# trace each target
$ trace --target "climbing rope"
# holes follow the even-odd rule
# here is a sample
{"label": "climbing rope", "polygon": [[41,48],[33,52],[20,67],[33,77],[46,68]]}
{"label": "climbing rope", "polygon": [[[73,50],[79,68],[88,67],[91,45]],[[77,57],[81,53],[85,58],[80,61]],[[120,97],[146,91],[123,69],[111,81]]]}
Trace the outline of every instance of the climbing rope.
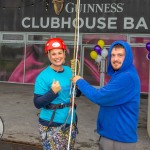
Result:
{"label": "climbing rope", "polygon": [[[79,20],[80,4],[80,0],[77,0],[76,9],[76,23],[75,28],[74,43],[74,50],[73,59],[71,61],[71,65],[73,77],[78,74],[79,75],[80,71],[80,63],[78,59],[79,45]],[[71,138],[72,126],[74,115],[74,108],[75,94],[76,86],[74,83],[72,91],[72,96],[71,101],[72,99],[72,103],[71,110],[72,108],[71,115],[71,120],[70,129],[68,142],[68,146],[67,150],[70,150],[70,144]],[[78,73],[77,72],[78,69]],[[72,85],[71,86],[72,88]]]}

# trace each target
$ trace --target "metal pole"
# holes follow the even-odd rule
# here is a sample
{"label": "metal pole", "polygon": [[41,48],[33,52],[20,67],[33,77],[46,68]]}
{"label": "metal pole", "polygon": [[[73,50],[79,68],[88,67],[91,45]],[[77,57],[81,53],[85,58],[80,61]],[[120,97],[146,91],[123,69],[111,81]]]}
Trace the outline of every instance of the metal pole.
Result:
{"label": "metal pole", "polygon": [[149,137],[150,137],[150,61],[149,64],[149,84],[148,97],[148,109],[147,122],[147,129]]}
{"label": "metal pole", "polygon": [[105,58],[103,56],[101,60],[100,71],[100,87],[103,87],[104,85],[105,71]]}

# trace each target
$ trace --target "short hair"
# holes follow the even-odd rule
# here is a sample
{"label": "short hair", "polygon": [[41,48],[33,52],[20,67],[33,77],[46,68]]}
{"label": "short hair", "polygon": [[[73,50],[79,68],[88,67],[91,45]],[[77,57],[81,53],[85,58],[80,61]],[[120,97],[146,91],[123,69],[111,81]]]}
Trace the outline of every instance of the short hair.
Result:
{"label": "short hair", "polygon": [[113,48],[124,48],[124,46],[120,44],[115,44]]}

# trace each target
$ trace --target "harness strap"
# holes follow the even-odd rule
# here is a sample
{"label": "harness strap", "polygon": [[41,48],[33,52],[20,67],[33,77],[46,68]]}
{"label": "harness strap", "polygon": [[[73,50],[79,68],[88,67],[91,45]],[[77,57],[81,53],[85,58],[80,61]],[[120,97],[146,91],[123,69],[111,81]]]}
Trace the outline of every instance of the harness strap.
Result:
{"label": "harness strap", "polygon": [[[63,109],[63,108],[72,106],[72,103],[65,103],[67,104],[62,103],[60,104],[49,104],[45,106],[46,109],[50,109],[54,110],[59,109]],[[76,103],[75,105],[75,110],[76,108]]]}
{"label": "harness strap", "polygon": [[53,112],[51,119],[49,123],[48,128],[48,130],[53,121],[56,111],[56,108]]}
{"label": "harness strap", "polygon": [[[48,128],[47,131],[45,133],[43,133],[43,138],[45,141],[46,139],[50,139],[54,136],[59,132],[59,130],[63,129],[66,126],[67,121],[71,113],[71,109],[69,110],[69,113],[64,124],[62,124],[62,125],[56,128],[56,130],[53,131],[48,131]],[[49,127],[48,127],[49,128]]]}
{"label": "harness strap", "polygon": [[[60,104],[49,104],[45,106],[46,109],[50,109],[54,110],[51,118],[47,129],[48,130],[53,121],[55,114],[57,109],[63,109],[63,108],[72,106],[72,103],[65,103],[67,104],[62,103]],[[76,110],[76,105],[74,105],[74,106]],[[66,120],[67,122],[68,118],[68,116]],[[70,115],[69,113],[68,115]],[[66,124],[66,123],[65,122],[65,124]]]}

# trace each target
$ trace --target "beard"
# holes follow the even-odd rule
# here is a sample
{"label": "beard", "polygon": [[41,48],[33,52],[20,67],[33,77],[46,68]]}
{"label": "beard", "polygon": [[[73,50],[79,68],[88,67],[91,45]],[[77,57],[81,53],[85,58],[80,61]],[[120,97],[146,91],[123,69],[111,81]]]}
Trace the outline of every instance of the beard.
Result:
{"label": "beard", "polygon": [[[111,63],[113,64],[112,67],[114,71],[118,71],[121,67],[122,66],[121,62],[115,61]],[[116,64],[120,65],[119,68],[114,67],[115,65]],[[113,67],[113,65],[114,65],[114,66]]]}

